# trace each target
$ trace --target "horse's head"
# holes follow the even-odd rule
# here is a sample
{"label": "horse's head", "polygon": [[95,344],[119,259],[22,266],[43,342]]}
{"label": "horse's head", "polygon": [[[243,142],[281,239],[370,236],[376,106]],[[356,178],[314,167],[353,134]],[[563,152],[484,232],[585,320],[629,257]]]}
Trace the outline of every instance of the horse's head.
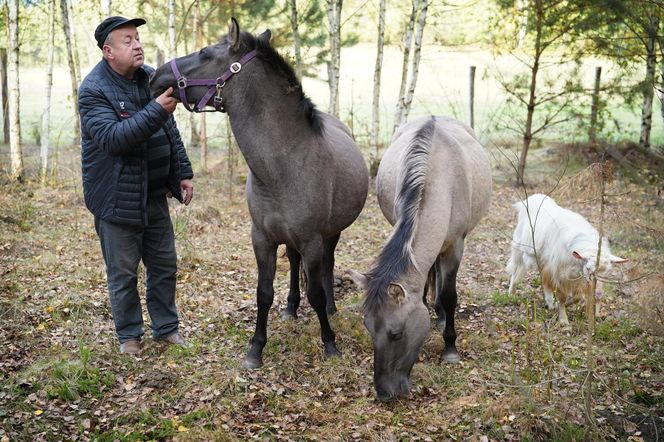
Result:
{"label": "horse's head", "polygon": [[254,37],[247,33],[241,32],[238,22],[233,17],[227,35],[222,35],[218,43],[203,48],[199,51],[176,59],[159,67],[151,78],[150,85],[153,96],[158,96],[170,87],[174,88],[173,96],[182,100],[182,90],[186,90],[186,98],[187,104],[198,104],[204,96],[210,98],[200,105],[201,110],[206,104],[213,105],[215,96],[223,97],[225,107],[228,96],[232,96],[233,82],[230,78],[236,75],[241,75],[242,62],[248,62],[247,55],[259,45],[269,47],[271,33],[268,29],[258,37]]}
{"label": "horse's head", "polygon": [[[430,320],[427,308],[422,301],[422,293],[410,293],[404,284],[390,283],[387,287],[383,301],[379,305],[369,306],[365,304],[364,319],[365,326],[371,334],[374,348],[374,384],[378,399],[382,401],[389,401],[408,394],[410,389],[410,373],[414,364],[418,358],[420,350],[428,334]],[[352,270],[348,272],[357,285],[365,290],[371,282],[368,276]]]}

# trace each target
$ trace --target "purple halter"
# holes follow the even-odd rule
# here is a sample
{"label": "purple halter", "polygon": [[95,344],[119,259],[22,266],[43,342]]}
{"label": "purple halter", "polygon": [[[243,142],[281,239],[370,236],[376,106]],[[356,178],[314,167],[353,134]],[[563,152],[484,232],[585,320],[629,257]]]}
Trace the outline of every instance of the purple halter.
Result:
{"label": "purple halter", "polygon": [[[177,82],[180,100],[187,110],[191,112],[212,112],[214,111],[204,109],[214,94],[213,105],[216,111],[225,112],[222,103],[222,97],[221,95],[222,89],[225,85],[227,80],[240,71],[244,65],[254,59],[257,53],[256,48],[246,54],[237,62],[232,63],[228,69],[219,77],[215,79],[188,79],[180,73],[177,67],[175,58],[169,62]],[[186,88],[191,86],[209,86],[208,90],[197,104],[191,109],[186,96]]]}

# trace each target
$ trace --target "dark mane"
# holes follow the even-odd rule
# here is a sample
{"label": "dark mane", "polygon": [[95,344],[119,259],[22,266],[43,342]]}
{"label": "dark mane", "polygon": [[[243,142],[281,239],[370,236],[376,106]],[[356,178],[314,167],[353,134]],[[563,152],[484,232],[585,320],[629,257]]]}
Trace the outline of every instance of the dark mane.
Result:
{"label": "dark mane", "polygon": [[389,284],[396,281],[408,271],[414,264],[412,256],[411,244],[416,227],[418,213],[424,190],[425,181],[432,138],[435,128],[435,118],[433,117],[418,130],[407,149],[402,183],[394,205],[397,219],[393,233],[379,255],[377,263],[367,276],[369,281],[363,305],[365,312],[374,312],[383,305],[387,294]]}
{"label": "dark mane", "polygon": [[270,44],[262,39],[257,38],[252,34],[242,31],[240,37],[241,44],[248,50],[257,49],[259,58],[271,66],[278,75],[286,79],[288,83],[288,89],[285,93],[299,93],[299,112],[305,116],[311,127],[317,133],[322,132],[322,119],[316,107],[303,91],[301,83],[297,77],[293,68]]}

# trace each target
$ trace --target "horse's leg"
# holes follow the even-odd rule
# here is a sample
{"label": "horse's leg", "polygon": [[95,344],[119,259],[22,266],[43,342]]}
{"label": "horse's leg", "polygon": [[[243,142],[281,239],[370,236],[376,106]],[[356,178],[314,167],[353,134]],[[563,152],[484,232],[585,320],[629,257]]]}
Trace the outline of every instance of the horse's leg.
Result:
{"label": "horse's leg", "polygon": [[281,314],[281,319],[297,319],[297,311],[299,307],[301,298],[299,282],[299,277],[301,257],[300,253],[295,249],[287,246],[286,251],[290,266],[290,284],[286,307]]}
{"label": "horse's leg", "polygon": [[307,287],[306,292],[308,301],[314,309],[319,319],[321,330],[321,338],[323,342],[325,356],[328,357],[341,354],[337,348],[335,342],[335,335],[330,325],[326,309],[326,305],[325,292],[322,281],[324,247],[322,239],[311,241],[304,246],[301,251],[303,263],[307,279]]}
{"label": "horse's leg", "polygon": [[258,309],[255,332],[251,340],[251,346],[249,351],[246,356],[243,364],[245,368],[254,369],[262,366],[262,352],[267,340],[267,324],[269,311],[273,302],[274,296],[273,281],[275,276],[277,252],[277,245],[273,243],[261,232],[252,225],[252,243],[257,263],[258,271],[257,298],[257,305]]}
{"label": "horse's leg", "polygon": [[456,278],[459,266],[463,255],[464,243],[463,238],[459,238],[453,247],[439,256],[436,262],[438,263],[437,271],[438,275],[437,279],[437,296],[435,308],[438,316],[437,324],[439,328],[443,328],[444,323],[443,338],[445,344],[442,355],[442,360],[448,362],[458,362],[460,358],[457,351],[455,343],[457,337],[454,324],[457,299]]}
{"label": "horse's leg", "polygon": [[334,284],[334,253],[340,237],[340,233],[328,239],[324,242],[324,246],[322,270],[322,281],[326,299],[326,311],[329,316],[333,315],[337,310],[335,301],[333,288]]}

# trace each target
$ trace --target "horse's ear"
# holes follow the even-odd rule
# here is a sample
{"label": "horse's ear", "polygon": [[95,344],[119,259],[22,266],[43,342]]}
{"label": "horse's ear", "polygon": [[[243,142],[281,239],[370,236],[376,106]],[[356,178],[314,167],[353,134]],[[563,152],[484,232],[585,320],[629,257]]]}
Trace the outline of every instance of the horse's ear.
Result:
{"label": "horse's ear", "polygon": [[271,29],[267,29],[257,37],[258,40],[262,42],[265,46],[269,46],[269,45],[271,38]]}
{"label": "horse's ear", "polygon": [[406,295],[405,291],[402,285],[395,283],[390,283],[388,287],[388,296],[391,301],[398,305],[400,305],[405,301]]}
{"label": "horse's ear", "polygon": [[367,276],[366,275],[351,269],[350,269],[345,272],[350,276],[350,277],[355,284],[362,290],[366,290],[369,280]]}
{"label": "horse's ear", "polygon": [[240,28],[238,23],[236,19],[232,16],[231,23],[229,29],[227,40],[229,43],[232,50],[236,50],[239,48],[240,36]]}

